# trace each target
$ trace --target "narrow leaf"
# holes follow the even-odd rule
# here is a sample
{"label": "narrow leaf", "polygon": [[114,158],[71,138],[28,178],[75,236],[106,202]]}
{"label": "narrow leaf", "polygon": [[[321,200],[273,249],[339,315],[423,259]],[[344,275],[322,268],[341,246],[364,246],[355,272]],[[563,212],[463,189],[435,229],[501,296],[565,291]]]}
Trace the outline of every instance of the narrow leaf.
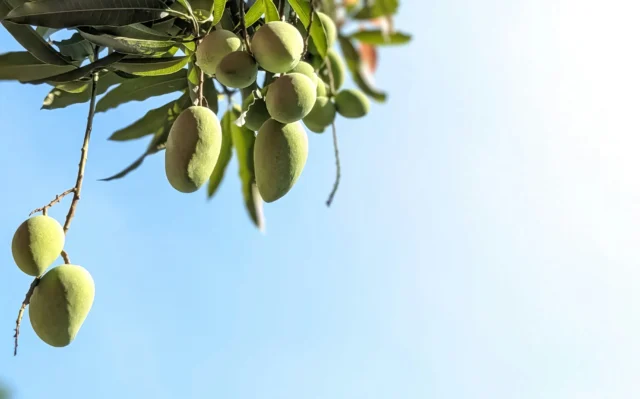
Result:
{"label": "narrow leaf", "polygon": [[181,70],[188,62],[191,57],[182,56],[177,57],[157,58],[130,58],[124,59],[112,65],[113,68],[128,73],[139,76],[156,76],[169,75]]}
{"label": "narrow leaf", "polygon": [[309,25],[311,9],[310,6],[309,1],[301,0],[288,0],[288,2],[306,29]]}
{"label": "narrow leaf", "polygon": [[312,39],[318,53],[322,58],[326,57],[328,48],[328,43],[327,32],[323,25],[322,21],[319,17],[317,13],[314,12],[314,18],[310,29],[311,31],[310,35]]}
{"label": "narrow leaf", "polygon": [[42,62],[28,52],[10,52],[8,53],[0,54],[0,80],[17,80],[21,82],[53,76],[76,69],[74,65],[68,65],[64,66],[47,64]]}
{"label": "narrow leaf", "polygon": [[357,51],[349,39],[339,34],[339,42],[348,68],[356,85],[366,94],[378,102],[384,102],[386,99],[386,93],[374,87],[367,79],[363,72],[364,66]]}
{"label": "narrow leaf", "polygon": [[[70,105],[84,103],[90,101],[90,93],[88,89],[88,85],[87,84],[82,92],[72,93],[65,91],[62,87],[58,86],[51,90],[45,98],[41,109],[49,110],[65,108]],[[112,72],[108,72],[100,76],[97,91],[97,95],[103,94],[111,87],[125,81],[125,79]],[[61,84],[62,86],[66,84]]]}
{"label": "narrow leaf", "polygon": [[214,0],[213,16],[213,25],[217,25],[221,20],[224,13],[225,7],[227,0]]}
{"label": "narrow leaf", "polygon": [[53,42],[60,50],[63,55],[75,61],[80,61],[93,56],[93,47],[91,43],[84,38],[79,33],[75,33],[68,39]]}
{"label": "narrow leaf", "polygon": [[88,76],[94,71],[108,66],[120,60],[126,56],[124,54],[116,53],[111,53],[105,57],[94,62],[77,69],[57,75],[35,80],[22,81],[23,83],[36,84],[48,83],[51,84],[69,82],[77,80]]}
{"label": "narrow leaf", "polygon": [[411,35],[406,34],[398,32],[390,33],[386,35],[380,30],[370,30],[368,31],[359,31],[354,33],[350,35],[350,38],[355,39],[363,43],[375,45],[396,45],[408,43],[411,39]]}
{"label": "narrow leaf", "polygon": [[176,44],[174,40],[170,38],[152,40],[110,35],[91,28],[81,28],[79,31],[81,35],[91,42],[103,46],[111,48],[120,53],[132,55],[152,55],[159,52],[165,52],[172,48]]}
{"label": "narrow leaf", "polygon": [[232,155],[232,145],[231,141],[232,129],[232,122],[237,117],[235,109],[229,109],[224,115],[221,121],[222,135],[221,150],[215,167],[209,179],[207,190],[207,197],[212,198],[216,192],[224,176],[225,171]]}
{"label": "narrow leaf", "polygon": [[98,103],[96,107],[96,112],[104,112],[117,107],[122,104],[132,101],[143,101],[149,98],[166,94],[185,89],[187,88],[187,70],[181,70],[173,74],[168,75],[149,77],[143,77],[136,79],[127,80],[106,94]]}
{"label": "narrow leaf", "polygon": [[113,133],[108,139],[112,141],[126,141],[140,138],[158,131],[165,123],[164,117],[165,118],[170,108],[173,107],[176,100],[174,100],[160,107],[148,111],[144,116],[133,123]]}
{"label": "narrow leaf", "polygon": [[374,0],[366,3],[368,4],[351,17],[356,20],[369,20],[386,16],[394,15],[397,11],[399,6],[399,0]]}
{"label": "narrow leaf", "polygon": [[278,21],[280,20],[280,16],[278,12],[277,6],[274,4],[273,0],[262,0],[264,1],[265,9],[265,18],[266,22]]}
{"label": "narrow leaf", "polygon": [[219,109],[218,108],[218,93],[216,88],[213,82],[213,78],[210,78],[205,76],[205,78],[203,90],[205,102],[204,106],[205,105],[215,113],[217,114]]}
{"label": "narrow leaf", "polygon": [[156,20],[169,15],[167,11],[170,0],[46,0],[28,1],[9,12],[5,19],[11,22],[54,28],[70,28],[80,26],[121,26]]}
{"label": "narrow leaf", "polygon": [[248,28],[257,22],[265,12],[265,5],[263,0],[257,0],[248,10],[245,15],[245,26]]}

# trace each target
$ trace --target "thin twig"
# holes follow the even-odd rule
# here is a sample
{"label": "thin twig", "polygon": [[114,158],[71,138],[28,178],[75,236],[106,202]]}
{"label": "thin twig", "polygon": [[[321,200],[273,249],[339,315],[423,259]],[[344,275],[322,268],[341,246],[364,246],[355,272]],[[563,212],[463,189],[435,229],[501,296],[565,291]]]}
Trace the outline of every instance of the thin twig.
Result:
{"label": "thin twig", "polygon": [[252,54],[249,42],[249,38],[247,30],[245,23],[245,4],[244,0],[238,0],[239,11],[240,15],[240,22],[243,33],[244,42],[245,42],[246,51],[250,54]]}
{"label": "thin twig", "polygon": [[21,321],[23,317],[24,312],[26,308],[29,304],[34,291],[40,280],[40,277],[36,277],[31,284],[29,289],[22,303],[16,320],[16,324],[14,336],[14,356],[18,355],[17,354],[18,342],[19,338]]}
{"label": "thin twig", "polygon": [[66,252],[67,251],[62,250],[61,255],[63,259],[65,264],[71,264],[70,258]]}
{"label": "thin twig", "polygon": [[330,207],[332,203],[339,186],[341,175],[341,168],[340,163],[338,143],[336,127],[334,122],[332,122],[332,130],[334,149],[336,164],[336,176],[333,188],[330,194],[326,203],[327,207]]}
{"label": "thin twig", "polygon": [[307,30],[306,35],[304,40],[304,44],[303,57],[307,54],[309,40],[310,36],[311,28],[312,25],[314,20],[315,10],[314,0],[310,0],[310,16],[309,23],[307,27]]}
{"label": "thin twig", "polygon": [[45,215],[47,214],[47,210],[54,205],[62,200],[66,195],[70,194],[75,191],[75,187],[70,189],[69,189],[58,195],[50,202],[46,205],[40,208],[38,208],[32,211],[29,215],[30,216],[38,212],[42,212],[44,216]]}

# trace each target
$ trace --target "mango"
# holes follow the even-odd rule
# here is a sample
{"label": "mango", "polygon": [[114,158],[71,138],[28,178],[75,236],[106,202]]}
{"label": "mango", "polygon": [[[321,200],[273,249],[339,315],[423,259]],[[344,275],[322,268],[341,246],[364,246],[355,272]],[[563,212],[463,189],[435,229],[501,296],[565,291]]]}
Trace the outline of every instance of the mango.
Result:
{"label": "mango", "polygon": [[286,73],[300,73],[308,77],[312,80],[314,84],[318,84],[319,79],[313,67],[308,63],[304,61],[300,61],[294,68]]}
{"label": "mango", "polygon": [[236,51],[230,53],[223,57],[216,69],[215,76],[220,83],[228,87],[241,89],[249,86],[256,81],[258,70],[258,65],[253,57],[248,53],[244,51]]}
{"label": "mango", "polygon": [[257,188],[264,201],[269,203],[278,200],[288,193],[296,183],[302,172],[306,163],[308,155],[308,137],[300,122],[285,124],[270,118],[262,125],[257,134],[254,150],[254,163]]}
{"label": "mango", "polygon": [[300,60],[304,49],[304,41],[302,36],[298,30],[292,25],[286,22],[280,21],[273,21],[267,23],[259,28],[255,32],[251,41],[251,48],[253,55],[261,67],[268,72],[277,73],[284,73],[295,67]]}
{"label": "mango", "polygon": [[[327,38],[327,47],[330,48],[333,46],[337,39],[337,30],[336,26],[334,22],[329,15],[319,11],[316,11],[318,17],[324,28]],[[316,54],[318,53],[314,42],[310,38],[309,45],[309,52]]]}
{"label": "mango", "polygon": [[191,106],[180,113],[170,130],[166,145],[165,156],[165,172],[168,180],[175,190],[185,193],[191,193],[197,191],[209,178],[214,169],[220,154],[222,137],[221,126],[218,117],[209,108],[201,106]]}
{"label": "mango", "polygon": [[214,75],[219,64],[223,57],[232,52],[242,49],[242,40],[235,34],[229,30],[219,29],[208,34],[197,47],[196,52],[196,63],[207,75]]}
{"label": "mango", "polygon": [[63,249],[65,241],[65,235],[62,226],[54,218],[43,215],[38,215],[30,218],[23,222],[18,228],[14,234],[11,247],[13,258],[17,266],[25,273],[31,276],[40,276],[60,255]]}
{"label": "mango", "polygon": [[272,119],[282,123],[290,123],[298,121],[305,117],[312,109],[316,100],[316,88],[312,81],[306,76],[300,73],[289,73],[281,76],[269,85],[265,98],[267,109]]}
{"label": "mango", "polygon": [[324,128],[332,124],[335,118],[336,112],[336,107],[330,99],[326,97],[318,97],[311,112],[303,119],[304,124],[311,130],[315,132],[314,128],[317,130],[321,128],[323,132]]}
{"label": "mango", "polygon": [[368,114],[370,107],[370,101],[362,91],[354,89],[346,89],[339,92],[335,97],[336,111],[345,118],[358,118],[363,117]]}

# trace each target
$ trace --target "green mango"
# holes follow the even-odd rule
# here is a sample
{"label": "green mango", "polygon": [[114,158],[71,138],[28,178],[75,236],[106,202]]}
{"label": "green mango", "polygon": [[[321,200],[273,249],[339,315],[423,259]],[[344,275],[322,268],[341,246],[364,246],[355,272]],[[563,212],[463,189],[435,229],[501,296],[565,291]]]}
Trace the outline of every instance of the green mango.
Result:
{"label": "green mango", "polygon": [[214,75],[219,64],[224,56],[232,52],[242,49],[242,40],[235,34],[229,30],[219,29],[208,34],[197,47],[196,52],[196,64],[201,68],[203,72],[209,75]]}
{"label": "green mango", "polygon": [[251,41],[251,50],[255,58],[263,69],[269,72],[276,73],[284,73],[295,67],[300,60],[304,49],[304,41],[302,36],[298,30],[292,25],[286,22],[280,21],[273,21],[267,23],[256,30]]}
{"label": "green mango", "polygon": [[336,110],[341,116],[348,118],[361,118],[368,114],[370,107],[370,101],[362,91],[354,89],[346,89],[339,92],[335,97]]}
{"label": "green mango", "polygon": [[306,76],[300,73],[290,73],[278,77],[274,82],[270,84],[267,92],[265,98],[267,109],[272,119],[282,123],[290,123],[298,121],[305,117],[311,111],[316,100],[316,88],[312,81]]}
{"label": "green mango", "polygon": [[216,79],[222,84],[228,87],[241,89],[249,86],[256,81],[258,70],[258,65],[253,57],[248,53],[244,51],[235,51],[224,56],[218,65],[215,75]]}
{"label": "green mango", "polygon": [[334,121],[336,113],[336,107],[330,99],[326,97],[318,97],[311,111],[303,120],[304,124],[311,130],[317,133],[320,133],[315,130],[322,129],[322,131]]}
{"label": "green mango", "polygon": [[60,255],[64,247],[65,239],[63,228],[57,220],[51,217],[43,215],[38,215],[30,218],[23,222],[18,228],[14,234],[11,247],[13,258],[17,266],[25,273],[31,276],[40,276]]}

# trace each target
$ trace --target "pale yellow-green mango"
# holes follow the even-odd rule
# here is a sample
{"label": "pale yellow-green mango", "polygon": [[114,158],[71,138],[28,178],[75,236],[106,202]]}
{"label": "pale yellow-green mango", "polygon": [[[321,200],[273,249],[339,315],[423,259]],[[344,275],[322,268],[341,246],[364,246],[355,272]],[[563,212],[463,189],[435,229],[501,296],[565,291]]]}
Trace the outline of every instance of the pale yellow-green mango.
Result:
{"label": "pale yellow-green mango", "polygon": [[261,196],[265,202],[273,202],[281,198],[289,192],[295,184],[303,171],[308,155],[308,137],[301,123],[299,122],[284,124],[270,118],[262,125],[257,134],[254,150],[254,163],[257,187]]}
{"label": "pale yellow-green mango", "polygon": [[77,265],[64,264],[55,267],[48,271],[40,280],[31,297],[29,307],[29,316],[32,327],[38,337],[46,343],[55,347],[63,347],[68,345],[75,339],[87,316],[93,304],[95,293],[95,285],[92,277],[86,269]]}
{"label": "pale yellow-green mango", "polygon": [[300,61],[294,68],[286,73],[300,73],[310,78],[315,85],[319,84],[318,83],[319,79],[313,67],[308,63],[304,61]]}
{"label": "pale yellow-green mango", "polygon": [[216,79],[222,84],[228,87],[241,89],[249,86],[256,81],[258,70],[258,65],[253,57],[248,53],[244,51],[235,51],[224,56],[218,65],[215,75]]}
{"label": "pale yellow-green mango", "polygon": [[359,90],[353,89],[346,89],[339,92],[335,97],[336,110],[341,116],[348,118],[361,118],[368,114],[370,107],[370,102],[364,93]]}
{"label": "pale yellow-green mango", "polygon": [[323,126],[317,125],[312,122],[305,121],[303,120],[305,126],[312,132],[320,134],[322,133],[326,130],[326,126]]}
{"label": "pale yellow-green mango", "polygon": [[221,29],[213,31],[206,36],[196,49],[196,64],[207,74],[214,75],[219,64],[223,57],[232,52],[240,50],[242,46],[242,40],[235,34],[228,30]]}
{"label": "pale yellow-green mango", "polygon": [[[329,15],[322,12],[316,11],[320,21],[324,28],[327,38],[327,48],[331,48],[337,40],[337,31],[336,26],[334,22]],[[314,42],[310,38],[309,43],[309,51],[317,55],[317,49]]]}
{"label": "pale yellow-green mango", "polygon": [[311,130],[315,132],[314,128],[317,129],[321,128],[323,129],[333,123],[336,113],[336,108],[332,101],[326,97],[318,97],[311,112],[303,119],[304,124]]}
{"label": "pale yellow-green mango", "polygon": [[304,41],[302,36],[294,26],[286,22],[280,21],[273,21],[267,23],[259,28],[255,32],[251,41],[251,48],[253,55],[263,69],[269,72],[276,73],[284,73],[295,67],[300,60],[304,49]]}
{"label": "pale yellow-green mango", "polygon": [[325,82],[320,79],[318,79],[317,90],[316,89],[317,97],[327,97],[329,91]]}
{"label": "pale yellow-green mango", "polygon": [[327,85],[331,85],[329,71],[329,67],[331,68],[331,72],[333,75],[333,89],[337,92],[341,88],[344,83],[346,68],[342,59],[338,52],[334,49],[329,49],[325,61],[318,71],[318,75]]}
{"label": "pale yellow-green mango", "polygon": [[42,215],[38,215],[30,218],[23,222],[18,228],[14,234],[12,242],[12,252],[13,258],[17,266],[25,273],[31,276],[39,276],[59,257],[64,247],[65,239],[63,228],[57,220],[51,217]]}
{"label": "pale yellow-green mango", "polygon": [[244,126],[253,131],[258,131],[264,122],[270,118],[266,105],[264,98],[256,99],[252,93],[243,102],[243,111],[247,111],[245,115],[245,122]]}
{"label": "pale yellow-green mango", "polygon": [[305,117],[311,111],[316,100],[316,88],[312,81],[306,76],[300,73],[290,73],[278,77],[274,82],[270,84],[267,92],[265,98],[267,109],[272,119],[282,123],[290,123],[298,121]]}
{"label": "pale yellow-green mango", "polygon": [[209,178],[214,169],[221,150],[222,135],[220,122],[216,114],[207,107],[199,106],[191,106],[180,113],[172,126],[167,140],[165,154],[165,170],[168,181],[178,192],[189,193],[197,191]]}

